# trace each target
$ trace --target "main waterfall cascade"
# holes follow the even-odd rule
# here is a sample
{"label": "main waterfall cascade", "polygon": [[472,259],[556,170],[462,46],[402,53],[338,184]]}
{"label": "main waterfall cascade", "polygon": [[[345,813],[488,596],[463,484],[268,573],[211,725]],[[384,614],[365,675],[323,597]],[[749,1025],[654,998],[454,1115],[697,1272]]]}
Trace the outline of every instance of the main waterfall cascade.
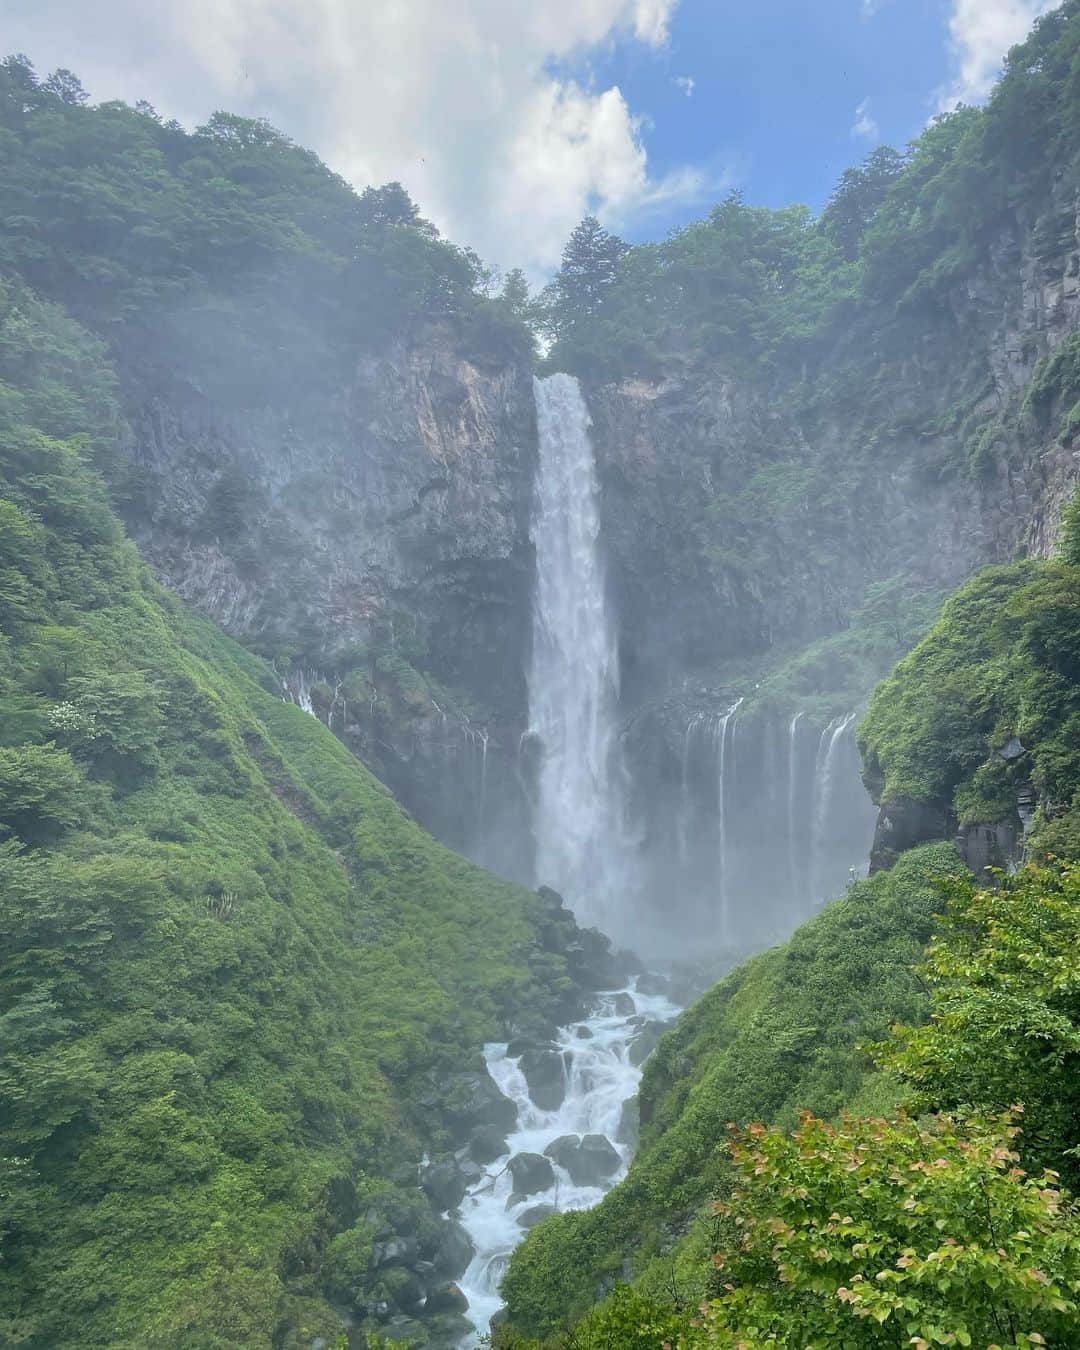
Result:
{"label": "main waterfall cascade", "polygon": [[532,661],[528,681],[530,730],[541,750],[535,817],[536,879],[561,893],[580,917],[617,935],[630,909],[635,878],[634,844],[626,823],[626,775],[618,733],[619,672],[616,636],[607,603],[599,533],[598,484],[587,409],[578,382],[567,374],[534,380],[539,450],[532,527],[536,558]]}

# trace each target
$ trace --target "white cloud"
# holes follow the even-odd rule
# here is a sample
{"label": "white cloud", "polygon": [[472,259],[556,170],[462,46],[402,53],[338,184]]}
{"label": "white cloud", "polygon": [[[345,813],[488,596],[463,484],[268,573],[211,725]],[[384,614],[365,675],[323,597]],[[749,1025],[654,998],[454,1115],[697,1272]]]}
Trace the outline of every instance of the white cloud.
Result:
{"label": "white cloud", "polygon": [[696,82],[693,76],[687,75],[683,75],[673,77],[673,82],[688,98],[692,96],[696,86]]}
{"label": "white cloud", "polygon": [[849,132],[853,137],[876,141],[880,135],[880,128],[871,111],[871,100],[868,96],[855,108],[855,120]]}
{"label": "white cloud", "polygon": [[194,125],[218,107],[267,118],[359,186],[399,178],[445,233],[502,265],[521,264],[537,275],[554,265],[569,230],[588,209],[620,227],[661,203],[694,198],[713,185],[686,168],[659,180],[650,173],[638,118],[618,87],[592,88],[587,74],[572,78],[559,70],[587,71],[590,51],[618,39],[656,49],[665,45],[678,0],[275,0],[45,0],[5,0],[4,48],[25,51],[43,72],[60,64],[76,70],[95,99],[146,97],[165,115]]}
{"label": "white cloud", "polygon": [[978,102],[987,96],[1000,72],[1002,63],[1010,48],[1025,38],[1037,17],[1058,6],[1061,0],[954,0],[949,26],[951,47],[956,74],[951,84],[940,93],[938,111],[949,110],[958,103]]}

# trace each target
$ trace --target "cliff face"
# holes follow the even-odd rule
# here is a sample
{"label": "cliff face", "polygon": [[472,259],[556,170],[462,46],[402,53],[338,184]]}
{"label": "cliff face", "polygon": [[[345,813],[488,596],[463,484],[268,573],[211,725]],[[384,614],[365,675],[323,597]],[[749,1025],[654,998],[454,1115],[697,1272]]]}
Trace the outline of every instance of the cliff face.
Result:
{"label": "cliff face", "polygon": [[150,510],[132,513],[140,541],[158,573],[178,593],[238,635],[272,653],[295,653],[313,664],[331,661],[346,646],[409,640],[425,668],[449,684],[460,684],[493,703],[520,703],[520,655],[528,622],[529,585],[528,510],[535,442],[530,370],[521,358],[486,359],[463,354],[450,329],[432,325],[377,357],[361,358],[351,381],[327,402],[229,408],[180,382],[149,388],[144,380],[131,386],[133,457]]}

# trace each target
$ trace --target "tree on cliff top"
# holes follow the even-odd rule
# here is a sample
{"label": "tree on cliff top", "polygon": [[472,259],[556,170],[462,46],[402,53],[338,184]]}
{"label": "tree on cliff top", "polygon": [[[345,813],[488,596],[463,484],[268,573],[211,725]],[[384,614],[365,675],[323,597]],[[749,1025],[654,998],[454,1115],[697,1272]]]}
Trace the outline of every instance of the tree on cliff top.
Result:
{"label": "tree on cliff top", "polygon": [[544,291],[549,313],[548,324],[555,336],[564,333],[580,320],[596,313],[604,295],[615,279],[620,261],[629,250],[629,245],[619,237],[604,229],[596,218],[590,215],[585,217],[571,234],[563,251],[560,268],[553,281]]}

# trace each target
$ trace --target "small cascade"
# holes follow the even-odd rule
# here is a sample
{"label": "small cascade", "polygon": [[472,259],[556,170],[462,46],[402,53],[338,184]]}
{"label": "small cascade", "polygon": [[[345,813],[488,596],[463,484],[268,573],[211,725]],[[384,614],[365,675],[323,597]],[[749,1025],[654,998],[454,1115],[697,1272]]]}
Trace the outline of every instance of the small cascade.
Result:
{"label": "small cascade", "polygon": [[720,935],[722,946],[730,945],[731,931],[729,858],[727,819],[727,786],[725,770],[728,751],[728,728],[731,727],[732,752],[737,725],[736,718],[738,709],[743,700],[739,698],[726,712],[716,719],[715,728],[717,779],[717,888]]}
{"label": "small cascade", "polygon": [[539,454],[531,531],[536,553],[536,586],[533,609],[533,650],[528,682],[530,727],[541,748],[535,827],[537,852],[536,879],[562,893],[580,916],[613,932],[622,928],[633,893],[633,846],[625,821],[625,775],[617,719],[619,672],[614,628],[607,604],[604,571],[599,543],[598,485],[587,407],[576,379],[558,374],[534,382]]}
{"label": "small cascade", "polygon": [[812,873],[815,901],[825,900],[828,884],[825,874],[825,854],[835,788],[838,752],[846,733],[857,717],[857,711],[833,719],[823,730],[820,737],[815,769],[813,834],[812,839]]}
{"label": "small cascade", "polygon": [[[554,1046],[564,1065],[565,1099],[556,1110],[545,1110],[534,1104],[518,1058],[508,1057],[506,1044],[490,1044],[484,1048],[489,1074],[518,1108],[517,1127],[507,1140],[507,1152],[486,1168],[484,1177],[467,1194],[460,1208],[461,1221],[476,1251],[460,1285],[469,1302],[468,1315],[476,1330],[461,1345],[475,1347],[501,1305],[498,1288],[511,1254],[533,1221],[547,1213],[590,1208],[626,1173],[634,1146],[624,1118],[626,1104],[636,1095],[641,1078],[640,1055],[634,1053],[634,1044],[652,1025],[668,1023],[680,1010],[664,996],[640,993],[634,982],[625,990],[599,996],[596,1010],[586,1021],[559,1029]],[[527,1196],[515,1193],[510,1159],[522,1154],[538,1155],[551,1162],[550,1185]],[[591,1135],[592,1153],[580,1150],[577,1142]]]}
{"label": "small cascade", "polygon": [[792,896],[798,896],[802,890],[797,848],[798,790],[799,784],[798,729],[805,712],[799,711],[791,719],[788,730],[787,779],[787,834],[789,882]]}

